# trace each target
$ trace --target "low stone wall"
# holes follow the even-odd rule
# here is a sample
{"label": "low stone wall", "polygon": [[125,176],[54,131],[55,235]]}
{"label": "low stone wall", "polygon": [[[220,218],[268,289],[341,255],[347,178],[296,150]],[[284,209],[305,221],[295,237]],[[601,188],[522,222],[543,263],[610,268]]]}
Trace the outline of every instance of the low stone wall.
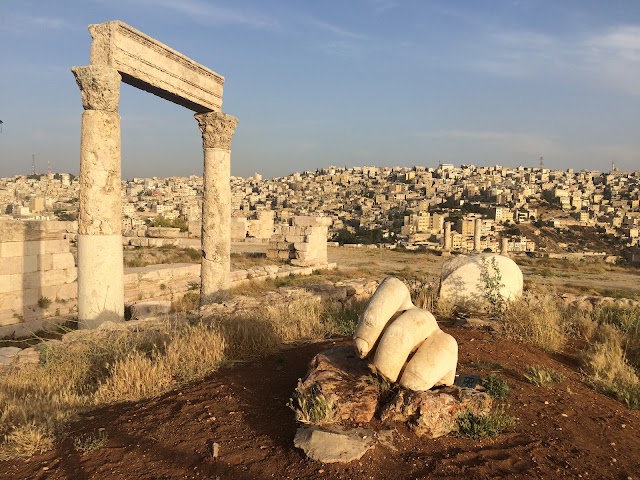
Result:
{"label": "low stone wall", "polygon": [[19,335],[29,333],[40,328],[52,318],[76,313],[77,309],[77,270],[74,257],[70,250],[70,240],[76,238],[78,225],[73,222],[41,221],[0,221],[0,337],[13,334]]}
{"label": "low stone wall", "polygon": [[[280,289],[268,292],[263,296],[257,297],[235,296],[225,302],[206,305],[201,312],[204,319],[221,314],[234,315],[257,311],[267,305],[276,305],[285,304],[294,299],[303,297],[312,298],[320,302],[332,301],[337,302],[348,308],[355,303],[361,303],[367,300],[375,290],[378,282],[362,279],[352,279],[329,285],[324,285],[320,291],[310,291],[306,288]],[[135,305],[137,313],[142,313],[139,319],[121,323],[106,322],[96,330],[73,330],[63,336],[62,340],[48,340],[32,347],[23,348],[17,347],[0,347],[0,372],[40,363],[40,355],[53,344],[60,345],[69,345],[76,341],[81,342],[89,336],[103,335],[110,330],[138,330],[159,328],[166,320],[162,317],[158,318],[153,314],[165,312],[150,308],[151,304],[157,307],[158,302],[139,302]],[[293,269],[298,273],[307,269]]]}
{"label": "low stone wall", "polygon": [[268,245],[267,258],[278,260],[290,260],[292,265],[301,266],[310,266],[327,264],[327,242],[328,228],[332,222],[330,218],[324,217],[298,216],[290,219],[290,225],[277,225]]}
{"label": "low stone wall", "polygon": [[[200,264],[168,264],[125,269],[125,304],[133,306],[138,318],[142,318],[169,312],[172,302],[181,298],[190,291],[198,292],[200,280]],[[262,281],[296,275],[310,275],[319,268],[328,269],[335,269],[337,265],[333,263],[312,267],[298,267],[285,265],[259,266],[244,270],[237,270],[230,272],[231,282],[232,287],[256,281]]]}
{"label": "low stone wall", "polygon": [[123,246],[151,247],[174,246],[181,247],[191,247],[200,250],[201,246],[201,240],[198,238],[187,238],[183,237],[171,238],[145,237],[123,237]]}

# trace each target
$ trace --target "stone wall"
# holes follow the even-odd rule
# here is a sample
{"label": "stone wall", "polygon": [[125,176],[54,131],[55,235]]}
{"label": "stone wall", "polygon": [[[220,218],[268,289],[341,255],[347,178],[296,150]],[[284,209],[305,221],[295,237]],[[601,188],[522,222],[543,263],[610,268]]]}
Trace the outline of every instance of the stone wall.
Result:
{"label": "stone wall", "polygon": [[70,251],[70,240],[77,236],[77,225],[73,222],[41,221],[2,221],[0,225],[0,336],[27,334],[40,328],[54,317],[73,314],[77,311],[77,270],[74,256]]}
{"label": "stone wall", "polygon": [[253,239],[268,240],[274,234],[274,212],[269,210],[253,212],[249,218],[244,217],[239,211],[231,218],[231,237],[232,241],[243,241],[248,237]]}
{"label": "stone wall", "polygon": [[289,260],[292,265],[301,266],[307,266],[322,265],[327,263],[327,242],[328,228],[333,221],[327,217],[298,216],[289,220],[289,225],[276,225],[274,234],[271,238],[268,245],[267,258],[275,260]]}

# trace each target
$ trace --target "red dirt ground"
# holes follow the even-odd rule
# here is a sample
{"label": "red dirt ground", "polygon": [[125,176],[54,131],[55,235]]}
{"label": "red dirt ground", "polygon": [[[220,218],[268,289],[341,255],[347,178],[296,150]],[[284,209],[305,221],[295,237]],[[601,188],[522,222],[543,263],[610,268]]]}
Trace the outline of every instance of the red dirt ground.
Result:
{"label": "red dirt ground", "polygon": [[[507,410],[518,419],[512,430],[494,439],[478,441],[452,436],[433,440],[417,438],[403,426],[398,426],[394,438],[396,451],[378,445],[360,460],[347,465],[321,464],[307,459],[292,443],[296,428],[293,412],[286,406],[299,378],[304,376],[309,361],[318,352],[337,342],[327,342],[297,346],[265,358],[223,369],[204,380],[146,402],[118,405],[94,410],[69,427],[69,437],[53,451],[27,459],[0,462],[0,479],[180,479],[184,478],[217,479],[393,479],[440,478],[444,479],[537,478],[640,479],[640,413],[590,389],[582,382],[576,361],[569,356],[549,355],[534,348],[509,342],[490,332],[459,328],[447,330],[457,338],[460,346],[459,373],[487,374],[493,369],[510,384],[511,390]],[[549,389],[532,386],[521,376],[527,365],[547,365],[564,374],[567,379]],[[106,429],[106,445],[83,455],[74,449],[72,438]],[[211,456],[213,442],[220,444],[218,459]]]}

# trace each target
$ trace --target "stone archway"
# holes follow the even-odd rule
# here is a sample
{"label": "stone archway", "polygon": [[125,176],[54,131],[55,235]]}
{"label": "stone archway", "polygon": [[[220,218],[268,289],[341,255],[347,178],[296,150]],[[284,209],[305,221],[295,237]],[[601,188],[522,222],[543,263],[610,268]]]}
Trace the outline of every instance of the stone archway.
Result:
{"label": "stone archway", "polygon": [[90,65],[71,68],[81,92],[84,111],[82,117],[80,157],[80,204],[78,232],[78,320],[81,328],[93,328],[105,321],[122,321],[124,316],[123,251],[121,232],[121,152],[120,119],[118,112],[121,81],[193,110],[202,134],[204,157],[202,231],[201,304],[208,303],[228,292],[230,273],[230,146],[238,119],[221,112],[224,78],[165,45],[120,21],[88,26],[92,39]]}

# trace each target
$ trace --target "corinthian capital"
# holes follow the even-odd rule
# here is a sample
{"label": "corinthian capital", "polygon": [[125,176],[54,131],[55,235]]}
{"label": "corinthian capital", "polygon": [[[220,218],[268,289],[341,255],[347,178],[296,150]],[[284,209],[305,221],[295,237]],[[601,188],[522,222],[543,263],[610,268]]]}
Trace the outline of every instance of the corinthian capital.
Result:
{"label": "corinthian capital", "polygon": [[73,67],[71,68],[81,92],[83,106],[85,110],[98,110],[112,112],[117,112],[120,98],[120,90],[121,76],[116,69],[107,66],[103,66],[89,65],[91,66]]}
{"label": "corinthian capital", "polygon": [[201,113],[194,115],[199,125],[202,135],[204,148],[216,148],[226,150],[230,150],[230,146],[233,135],[238,122],[238,119],[230,115],[220,112],[209,112],[207,113]]}

